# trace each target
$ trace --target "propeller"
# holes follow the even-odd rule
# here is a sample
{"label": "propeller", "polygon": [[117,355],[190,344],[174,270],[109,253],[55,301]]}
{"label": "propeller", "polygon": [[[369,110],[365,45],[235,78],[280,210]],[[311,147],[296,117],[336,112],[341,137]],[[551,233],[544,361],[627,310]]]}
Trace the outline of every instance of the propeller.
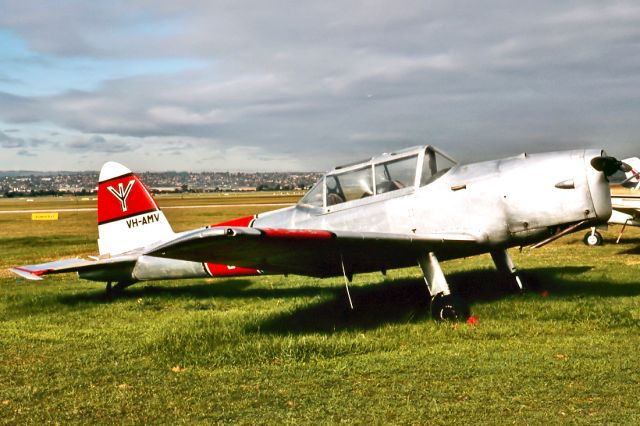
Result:
{"label": "propeller", "polygon": [[604,173],[607,177],[612,175],[618,171],[622,171],[626,173],[631,170],[630,166],[614,157],[606,156],[600,156],[592,159],[590,162],[593,168]]}
{"label": "propeller", "polygon": [[637,173],[634,173],[623,181],[621,184],[623,186],[628,183],[635,179],[639,179],[640,177],[640,172],[635,172]]}

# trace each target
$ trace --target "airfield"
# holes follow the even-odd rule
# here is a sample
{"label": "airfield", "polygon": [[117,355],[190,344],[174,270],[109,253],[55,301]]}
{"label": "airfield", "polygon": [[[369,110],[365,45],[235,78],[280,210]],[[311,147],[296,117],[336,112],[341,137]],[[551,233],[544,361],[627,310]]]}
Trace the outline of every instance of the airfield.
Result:
{"label": "airfield", "polygon": [[[79,280],[73,275],[52,276],[35,283],[10,275],[8,267],[97,253],[95,200],[70,198],[0,199],[0,423],[138,423],[345,424],[640,424],[638,404],[640,328],[640,229],[628,228],[620,244],[614,244],[619,226],[604,232],[605,246],[589,248],[582,243],[583,230],[533,252],[509,250],[531,290],[522,295],[507,292],[488,255],[445,262],[442,266],[453,288],[470,303],[477,323],[434,323],[428,311],[427,290],[418,267],[356,276],[350,288],[355,310],[349,310],[342,277],[324,280],[293,276],[146,282],[129,287],[121,297],[106,298],[103,284]],[[301,194],[164,195],[156,198],[176,232],[272,209],[295,202]],[[58,221],[32,221],[30,210],[60,211]]]}

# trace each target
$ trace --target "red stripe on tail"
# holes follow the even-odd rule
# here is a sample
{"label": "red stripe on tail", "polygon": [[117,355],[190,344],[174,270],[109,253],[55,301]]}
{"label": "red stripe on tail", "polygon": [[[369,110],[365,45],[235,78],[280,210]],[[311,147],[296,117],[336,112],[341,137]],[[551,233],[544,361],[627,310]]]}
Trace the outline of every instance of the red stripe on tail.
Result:
{"label": "red stripe on tail", "polygon": [[101,224],[117,220],[147,212],[158,210],[158,206],[151,195],[138,177],[132,174],[128,174],[104,182],[100,182],[98,188],[98,223]]}

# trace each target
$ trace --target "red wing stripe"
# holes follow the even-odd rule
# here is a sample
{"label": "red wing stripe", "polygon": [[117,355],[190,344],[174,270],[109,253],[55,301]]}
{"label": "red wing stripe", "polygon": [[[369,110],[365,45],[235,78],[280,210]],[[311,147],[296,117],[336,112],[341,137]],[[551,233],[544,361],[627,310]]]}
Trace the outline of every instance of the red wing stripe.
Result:
{"label": "red wing stripe", "polygon": [[224,277],[245,276],[258,275],[261,273],[259,270],[251,268],[238,267],[227,265],[219,264],[205,263],[205,267],[210,276],[215,277]]}
{"label": "red wing stripe", "polygon": [[331,239],[336,236],[331,232],[323,230],[278,229],[270,228],[259,228],[263,235],[267,237],[293,239],[311,239],[322,240]]}

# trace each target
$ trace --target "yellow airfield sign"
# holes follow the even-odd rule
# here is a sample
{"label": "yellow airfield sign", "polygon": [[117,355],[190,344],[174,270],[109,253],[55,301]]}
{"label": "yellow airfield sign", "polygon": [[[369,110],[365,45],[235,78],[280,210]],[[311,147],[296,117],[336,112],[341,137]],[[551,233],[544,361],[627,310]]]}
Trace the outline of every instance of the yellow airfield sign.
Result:
{"label": "yellow airfield sign", "polygon": [[58,220],[58,212],[49,212],[45,213],[32,213],[32,218],[30,218],[34,221],[38,220],[42,221],[43,220]]}

